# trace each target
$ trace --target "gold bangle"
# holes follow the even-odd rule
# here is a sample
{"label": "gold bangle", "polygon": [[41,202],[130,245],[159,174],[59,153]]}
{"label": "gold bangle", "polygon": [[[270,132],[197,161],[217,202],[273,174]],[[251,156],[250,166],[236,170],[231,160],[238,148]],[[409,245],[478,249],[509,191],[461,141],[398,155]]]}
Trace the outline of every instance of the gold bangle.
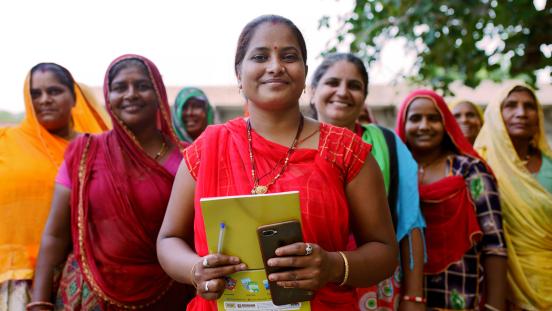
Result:
{"label": "gold bangle", "polygon": [[485,302],[484,307],[486,310],[495,311],[500,311],[499,309],[487,303],[486,304]]}
{"label": "gold bangle", "polygon": [[197,289],[197,283],[195,281],[194,276],[196,269],[197,263],[194,263],[190,271],[191,285],[195,288]]}
{"label": "gold bangle", "polygon": [[338,251],[338,252],[342,257],[344,261],[345,270],[344,272],[344,276],[342,281],[339,285],[339,286],[343,286],[347,283],[349,276],[349,265],[348,260],[346,256],[342,251]]}

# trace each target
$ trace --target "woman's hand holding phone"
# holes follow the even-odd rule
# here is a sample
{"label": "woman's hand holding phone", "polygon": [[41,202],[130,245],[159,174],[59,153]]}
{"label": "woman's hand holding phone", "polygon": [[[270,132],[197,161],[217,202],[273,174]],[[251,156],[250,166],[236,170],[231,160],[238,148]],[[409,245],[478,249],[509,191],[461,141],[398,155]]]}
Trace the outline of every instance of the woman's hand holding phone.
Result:
{"label": "woman's hand holding phone", "polygon": [[[276,281],[278,285],[287,288],[299,288],[309,290],[316,290],[322,288],[329,282],[340,283],[343,277],[344,263],[339,253],[327,252],[318,245],[311,243],[299,242],[280,247],[276,249],[275,253],[277,257],[270,258],[267,263],[270,267],[284,268],[287,271],[271,273],[268,277],[270,281]],[[308,250],[310,244],[311,251]]]}

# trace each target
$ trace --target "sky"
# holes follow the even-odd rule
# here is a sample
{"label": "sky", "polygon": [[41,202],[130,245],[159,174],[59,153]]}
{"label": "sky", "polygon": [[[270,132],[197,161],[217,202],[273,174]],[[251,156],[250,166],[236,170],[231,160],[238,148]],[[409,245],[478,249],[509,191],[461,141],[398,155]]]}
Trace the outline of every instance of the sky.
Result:
{"label": "sky", "polygon": [[[276,1],[256,0],[156,0],[22,0],[8,1],[0,1],[0,91],[3,97],[0,101],[0,109],[18,113],[24,111],[23,94],[23,82],[30,68],[40,62],[55,62],[67,67],[77,81],[93,86],[101,86],[107,65],[116,57],[126,53],[134,53],[146,56],[156,64],[163,76],[166,85],[177,86],[236,85],[233,68],[234,51],[239,34],[247,22],[262,14],[276,14],[284,16],[295,22],[302,32],[307,43],[309,68],[311,73],[321,61],[319,56],[335,33],[336,18],[353,9],[354,0],[280,0]],[[402,68],[412,65],[415,56],[405,53],[401,41],[389,42],[384,48],[381,60],[370,67],[370,84],[388,83]],[[318,23],[323,15],[330,15],[333,28],[318,30]],[[535,0],[536,4],[546,0]]]}
{"label": "sky", "polygon": [[3,97],[0,101],[0,110],[23,112],[23,82],[30,68],[38,62],[55,62],[67,67],[76,80],[94,86],[101,85],[106,68],[112,60],[121,54],[134,53],[146,56],[156,64],[161,72],[167,85],[232,85],[236,83],[233,68],[234,51],[240,31],[247,22],[262,14],[275,14],[282,15],[294,21],[303,33],[307,43],[309,57],[308,64],[312,72],[321,60],[317,57],[333,34],[333,30],[318,30],[318,20],[324,15],[337,16],[352,9],[353,0],[287,0],[271,1],[259,0],[191,1],[97,0],[93,1],[75,0],[21,0],[17,1],[1,1],[0,8],[0,91]]}

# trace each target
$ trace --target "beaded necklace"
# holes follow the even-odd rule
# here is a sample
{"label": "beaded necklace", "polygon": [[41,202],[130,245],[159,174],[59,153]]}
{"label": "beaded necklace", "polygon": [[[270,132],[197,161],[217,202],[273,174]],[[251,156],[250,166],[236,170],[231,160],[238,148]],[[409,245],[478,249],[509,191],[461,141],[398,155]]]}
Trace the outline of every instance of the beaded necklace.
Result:
{"label": "beaded necklace", "polygon": [[[253,187],[251,191],[252,194],[263,194],[267,193],[270,186],[275,183],[278,178],[282,175],[286,168],[288,164],[290,156],[294,151],[298,143],[298,140],[302,131],[304,123],[304,118],[302,114],[300,116],[300,121],[295,138],[294,139],[286,154],[283,165],[279,172],[275,175],[269,183],[265,185],[259,185],[259,179],[256,175],[256,166],[253,151],[252,143],[251,126],[251,122],[249,118],[247,121],[247,131],[249,152],[251,164],[251,170],[253,182]],[[276,168],[281,162],[281,160],[276,163]]]}

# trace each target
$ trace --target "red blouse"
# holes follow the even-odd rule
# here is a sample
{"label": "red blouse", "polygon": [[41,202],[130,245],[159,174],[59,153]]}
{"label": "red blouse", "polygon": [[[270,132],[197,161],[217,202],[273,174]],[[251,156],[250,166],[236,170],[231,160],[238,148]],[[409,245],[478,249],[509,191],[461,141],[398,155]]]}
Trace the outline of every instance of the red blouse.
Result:
{"label": "red blouse", "polygon": [[[328,251],[346,250],[349,233],[349,209],[345,190],[347,185],[359,172],[371,148],[352,132],[346,129],[320,123],[320,136],[318,149],[298,149],[291,155],[287,168],[281,176],[269,189],[270,193],[298,190],[300,195],[304,241],[315,243]],[[246,123],[243,118],[238,118],[221,125],[210,126],[191,146],[184,151],[184,158],[192,176],[196,180],[194,229],[196,251],[201,257],[208,254],[204,225],[199,200],[203,197],[209,197],[250,194],[253,186],[246,128]],[[357,310],[354,289],[346,287],[339,287],[335,284],[328,284],[317,292],[311,304],[313,310]],[[262,176],[274,168],[280,160],[285,157],[289,147],[270,142],[252,130],[253,148],[258,176]],[[188,310],[216,310],[216,303],[196,297],[189,306]],[[273,172],[260,180],[260,184],[266,185],[277,172]]]}

